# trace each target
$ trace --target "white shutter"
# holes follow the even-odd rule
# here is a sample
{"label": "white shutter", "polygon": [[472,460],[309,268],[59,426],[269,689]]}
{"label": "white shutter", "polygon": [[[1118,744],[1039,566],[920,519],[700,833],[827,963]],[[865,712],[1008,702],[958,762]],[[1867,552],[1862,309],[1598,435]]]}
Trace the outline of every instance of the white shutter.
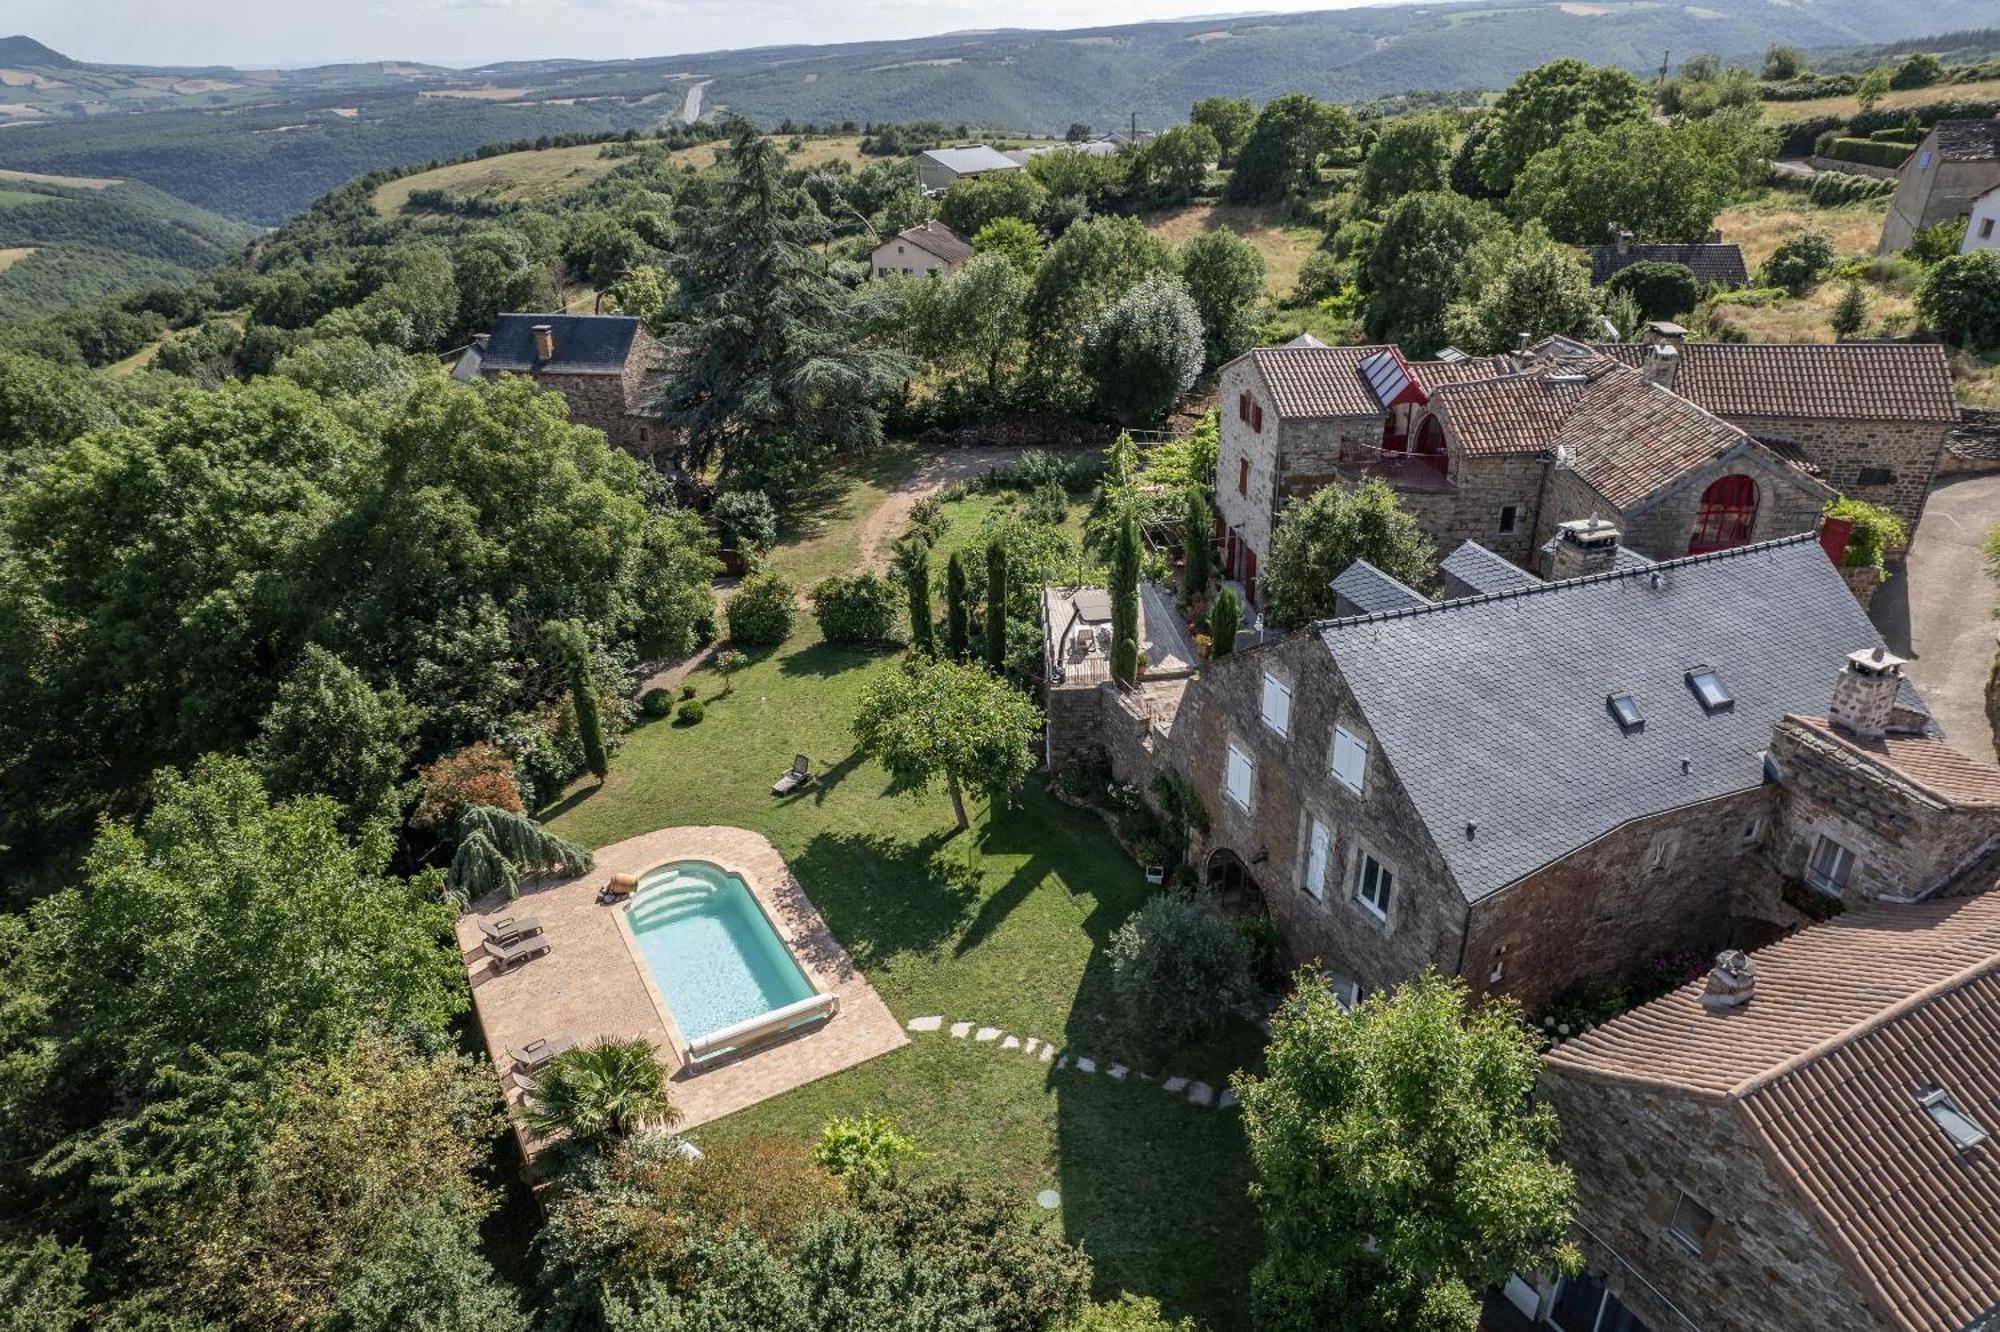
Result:
{"label": "white shutter", "polygon": [[1227,792],[1232,801],[1247,812],[1250,807],[1253,767],[1251,760],[1244,751],[1233,743],[1228,746],[1226,781]]}
{"label": "white shutter", "polygon": [[1368,743],[1343,727],[1336,726],[1334,737],[1331,773],[1344,785],[1358,795],[1363,791],[1368,754]]}
{"label": "white shutter", "polygon": [[1265,723],[1280,736],[1287,736],[1292,697],[1290,688],[1267,672],[1263,677],[1262,704],[1262,716]]}
{"label": "white shutter", "polygon": [[1326,877],[1329,845],[1328,829],[1315,818],[1311,823],[1309,835],[1309,850],[1304,887],[1306,892],[1315,899],[1322,899]]}

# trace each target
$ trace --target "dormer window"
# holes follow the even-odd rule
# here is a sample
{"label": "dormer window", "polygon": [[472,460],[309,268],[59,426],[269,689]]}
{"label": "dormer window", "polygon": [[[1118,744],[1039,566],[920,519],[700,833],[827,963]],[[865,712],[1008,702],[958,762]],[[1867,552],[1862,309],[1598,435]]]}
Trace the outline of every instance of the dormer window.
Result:
{"label": "dormer window", "polygon": [[1705,711],[1710,714],[1733,708],[1733,699],[1714,668],[1705,665],[1692,668],[1686,674],[1686,680],[1689,687],[1696,695]]}
{"label": "dormer window", "polygon": [[1986,1141],[1989,1136],[1987,1132],[1960,1109],[1946,1090],[1931,1087],[1918,1090],[1917,1100],[1930,1117],[1961,1150],[1971,1149]]}
{"label": "dormer window", "polygon": [[1644,719],[1634,699],[1628,693],[1614,693],[1607,696],[1606,706],[1624,733],[1631,734],[1642,730],[1644,726]]}

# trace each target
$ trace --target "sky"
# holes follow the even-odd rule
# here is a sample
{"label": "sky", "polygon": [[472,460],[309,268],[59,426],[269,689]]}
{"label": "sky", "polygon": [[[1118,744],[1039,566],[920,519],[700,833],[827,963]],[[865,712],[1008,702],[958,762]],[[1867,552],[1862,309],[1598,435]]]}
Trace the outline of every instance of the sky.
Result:
{"label": "sky", "polygon": [[36,0],[0,0],[0,35],[19,32],[86,62],[162,65],[294,66],[395,58],[461,67],[511,59],[640,57],[792,43],[815,44],[930,35],[959,30],[996,27],[1073,28],[1233,12],[1292,12],[1352,7],[1367,0],[1250,0],[1237,10],[1213,0],[1131,0],[1102,9],[1054,0],[931,0],[466,0]]}

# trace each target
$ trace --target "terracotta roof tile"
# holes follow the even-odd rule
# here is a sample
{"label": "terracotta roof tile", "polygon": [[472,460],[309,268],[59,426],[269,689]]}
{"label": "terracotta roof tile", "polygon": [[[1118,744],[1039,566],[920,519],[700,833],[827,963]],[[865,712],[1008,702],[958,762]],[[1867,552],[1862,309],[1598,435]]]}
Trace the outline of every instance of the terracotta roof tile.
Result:
{"label": "terracotta roof tile", "polygon": [[1876,766],[1919,787],[1945,803],[1955,805],[2000,806],[2000,769],[1971,757],[1942,739],[1894,736],[1868,741],[1839,729],[1821,717],[1788,717],[1786,721],[1811,730]]}
{"label": "terracotta roof tile", "polygon": [[[1948,364],[1941,345],[1918,343],[1764,344],[1688,343],[1681,346],[1673,390],[1713,414],[1732,419],[1762,417],[1951,422],[1958,417]],[[1642,367],[1651,348],[1640,344],[1602,344],[1596,349],[1634,369]]]}
{"label": "terracotta roof tile", "polygon": [[1670,391],[1647,383],[1639,373],[1621,366],[1609,366],[1583,392],[1553,441],[1572,467],[1601,494],[1622,509],[1643,500],[1670,483],[1735,449],[1759,447],[1748,435]]}
{"label": "terracotta roof tile", "polygon": [[1534,455],[1549,448],[1567,416],[1581,398],[1588,381],[1560,375],[1510,375],[1504,377],[1440,385],[1431,401],[1444,412],[1466,456]]}
{"label": "terracotta roof tile", "polygon": [[1253,349],[1249,354],[1271,391],[1279,417],[1380,416],[1381,410],[1359,372],[1361,362],[1376,354],[1393,350],[1385,346],[1285,346]]}
{"label": "terracotta roof tile", "polygon": [[950,264],[961,263],[975,252],[971,242],[951,228],[935,220],[928,220],[920,226],[905,229],[897,233],[898,239],[908,242]]}

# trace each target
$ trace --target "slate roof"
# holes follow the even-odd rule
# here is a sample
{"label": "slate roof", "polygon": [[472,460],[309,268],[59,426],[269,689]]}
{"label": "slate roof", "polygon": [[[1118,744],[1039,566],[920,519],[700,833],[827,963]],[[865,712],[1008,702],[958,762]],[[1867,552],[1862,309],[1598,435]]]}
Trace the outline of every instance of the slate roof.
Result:
{"label": "slate roof", "polygon": [[[1412,610],[1329,621],[1315,626],[1466,899],[1477,901],[1632,820],[1760,786],[1772,727],[1783,715],[1823,713],[1847,654],[1882,642],[1841,577],[1809,534]],[[1733,697],[1733,706],[1707,714],[1685,681],[1695,666],[1714,667]],[[1630,693],[1645,719],[1644,728],[1625,734],[1607,711],[1608,694]]]}
{"label": "slate roof", "polygon": [[959,176],[997,170],[1018,170],[1023,166],[987,144],[926,150],[918,155],[936,162]]}
{"label": "slate roof", "polygon": [[1473,594],[1482,595],[1511,591],[1541,585],[1543,580],[1476,542],[1468,539],[1440,563],[1440,571],[1473,589]]}
{"label": "slate roof", "polygon": [[951,228],[933,219],[919,226],[905,229],[897,233],[897,238],[929,253],[949,264],[958,264],[969,258],[974,252],[971,242]]}
{"label": "slate roof", "polygon": [[1941,158],[1948,161],[1970,162],[2000,159],[2000,119],[1948,120],[1938,122],[1934,128],[1934,147]]}
{"label": "slate roof", "polygon": [[1680,264],[1690,269],[1699,283],[1710,286],[1741,287],[1748,283],[1747,269],[1739,244],[1718,242],[1688,244],[1628,243],[1622,253],[1616,245],[1589,246],[1592,284],[1600,285],[1624,268],[1641,261]]}
{"label": "slate roof", "polygon": [[1879,739],[1864,739],[1837,728],[1822,717],[1802,716],[1787,719],[1787,723],[1802,728],[1825,741],[1833,743],[1864,764],[1916,787],[1945,805],[2000,807],[2000,768],[1978,761],[1944,740],[1928,736],[1889,736]]}
{"label": "slate roof", "polygon": [[[618,315],[577,315],[530,313],[500,313],[483,348],[479,350],[479,369],[491,372],[585,375],[622,375],[642,324],[637,317]],[[544,323],[552,327],[555,355],[546,362],[536,359],[533,327]]]}
{"label": "slate roof", "polygon": [[[1680,349],[1673,390],[1713,414],[1730,419],[1759,417],[1952,422],[1958,418],[1945,350],[1938,344],[1896,343],[1784,344],[1685,343]],[[1600,344],[1595,349],[1635,369],[1642,368],[1650,348],[1641,344]]]}
{"label": "slate roof", "polygon": [[1329,586],[1342,601],[1354,605],[1360,614],[1371,614],[1433,604],[1423,595],[1364,559],[1357,559],[1342,573],[1331,581]]}
{"label": "slate roof", "polygon": [[1755,952],[1755,995],[1742,1007],[1711,1012],[1700,1005],[1701,981],[1623,1015],[1545,1055],[1549,1069],[1726,1103],[1783,1188],[1787,1188],[1890,1325],[1911,1332],[1955,1332],[1978,1324],[2000,1301],[2000,1154],[1991,1143],[1962,1150],[1929,1117],[1916,1096],[1935,1086],[1991,1135],[2000,1129],[2000,892],[1850,912]]}

